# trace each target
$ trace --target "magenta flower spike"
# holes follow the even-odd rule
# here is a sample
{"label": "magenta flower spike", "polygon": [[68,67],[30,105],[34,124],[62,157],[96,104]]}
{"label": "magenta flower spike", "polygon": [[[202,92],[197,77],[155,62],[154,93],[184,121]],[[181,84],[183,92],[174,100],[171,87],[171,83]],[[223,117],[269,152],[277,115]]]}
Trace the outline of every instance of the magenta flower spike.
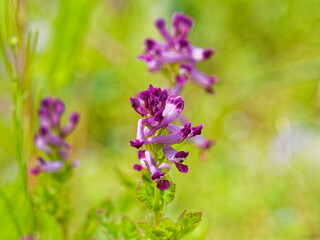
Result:
{"label": "magenta flower spike", "polygon": [[44,98],[41,102],[39,110],[39,116],[40,124],[39,129],[35,136],[34,141],[35,148],[47,155],[47,156],[50,161],[46,161],[41,157],[38,158],[37,165],[36,167],[30,170],[30,173],[35,175],[41,172],[48,173],[54,173],[59,171],[63,166],[65,162],[69,157],[69,152],[71,148],[65,139],[71,132],[73,132],[79,121],[79,114],[75,112],[70,114],[68,122],[62,127],[61,121],[61,117],[65,110],[65,106],[62,100],[49,97],[50,98]]}
{"label": "magenta flower spike", "polygon": [[164,179],[165,175],[164,168],[168,171],[171,169],[170,163],[174,164],[180,172],[184,173],[188,172],[188,166],[181,163],[188,157],[188,152],[182,151],[178,152],[169,145],[178,144],[188,138],[192,138],[201,134],[203,123],[195,127],[192,127],[190,122],[185,122],[183,127],[171,123],[179,118],[184,108],[184,101],[182,97],[171,94],[169,97],[167,90],[163,90],[160,88],[154,88],[151,84],[148,89],[139,93],[138,97],[130,98],[133,109],[142,117],[138,120],[136,136],[136,140],[130,141],[131,146],[139,149],[145,146],[154,153],[154,148],[164,152],[163,153],[168,162],[164,162],[165,159],[157,160],[151,155],[150,151],[144,150],[138,150],[138,156],[140,164],[134,164],[133,169],[140,171],[144,169],[148,169],[152,180],[157,182],[157,186],[160,190],[164,190],[170,187],[170,184],[168,180]]}
{"label": "magenta flower spike", "polygon": [[[163,43],[149,38],[144,41],[144,53],[137,58],[145,62],[150,72],[154,72],[164,70],[166,73],[173,74],[171,79],[175,77],[174,85],[166,90],[154,88],[151,84],[147,90],[143,91],[136,97],[130,98],[131,104],[133,108],[142,118],[138,121],[136,139],[130,142],[131,146],[139,149],[145,147],[151,151],[144,151],[139,154],[140,163],[133,166],[134,169],[140,171],[145,168],[148,168],[152,178],[155,179],[156,173],[163,178],[165,175],[163,169],[171,170],[170,164],[174,163],[179,171],[186,174],[189,170],[187,165],[182,164],[188,155],[188,152],[181,151],[177,151],[170,145],[179,144],[187,139],[202,149],[209,148],[213,142],[201,136],[201,132],[203,128],[203,124],[193,127],[182,115],[185,103],[180,94],[189,78],[195,83],[201,86],[209,93],[213,93],[213,86],[219,79],[215,76],[210,76],[196,69],[196,63],[200,61],[204,61],[210,58],[214,52],[212,49],[203,48],[195,46],[187,39],[195,22],[189,17],[181,13],[175,13],[172,18],[171,27],[171,32],[169,32],[166,26],[165,20],[161,18],[155,21],[155,25],[164,39]],[[178,118],[183,126],[173,124]],[[145,156],[152,153],[154,160]],[[164,153],[159,155],[157,151],[161,151]]]}
{"label": "magenta flower spike", "polygon": [[[151,39],[146,39],[144,43],[144,53],[137,58],[145,62],[150,72],[160,71],[164,65],[172,65],[179,64],[179,72],[176,76],[183,74],[197,84],[205,88],[206,92],[213,93],[212,86],[217,82],[218,78],[214,76],[208,76],[195,68],[195,63],[197,62],[206,60],[210,58],[214,52],[212,49],[201,48],[191,44],[187,39],[192,27],[194,24],[192,19],[181,13],[175,13],[172,19],[171,34],[167,31],[164,19],[160,18],[155,21],[155,25],[166,42],[158,42]],[[179,94],[181,87],[179,80],[173,88],[172,94]]]}

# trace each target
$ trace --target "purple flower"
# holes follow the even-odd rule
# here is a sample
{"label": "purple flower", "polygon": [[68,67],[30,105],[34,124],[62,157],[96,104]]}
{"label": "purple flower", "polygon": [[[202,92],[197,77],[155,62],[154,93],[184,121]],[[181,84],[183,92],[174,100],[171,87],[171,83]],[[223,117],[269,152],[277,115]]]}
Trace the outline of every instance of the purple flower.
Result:
{"label": "purple flower", "polygon": [[132,141],[130,141],[131,146],[136,148],[138,149],[143,146],[144,142],[144,137],[143,126],[146,121],[146,119],[139,119],[138,122],[137,129],[136,140]]}
{"label": "purple flower", "polygon": [[76,126],[79,120],[79,114],[75,112],[74,112],[70,115],[68,123],[62,128],[60,133],[60,137],[62,137],[66,136],[72,132]]}
{"label": "purple flower", "polygon": [[149,171],[151,175],[151,179],[156,182],[157,182],[157,187],[161,190],[165,190],[169,188],[170,184],[168,180],[163,180],[165,173],[161,172],[160,167],[162,168],[166,168],[170,170],[170,166],[169,168],[166,164],[163,164],[158,167],[149,151],[144,150],[140,150],[139,152],[138,150],[138,155],[140,163],[140,165],[136,164],[134,165],[134,169],[139,171],[143,169],[143,168],[147,168]]}
{"label": "purple flower", "polygon": [[[178,118],[184,107],[184,100],[179,96],[171,95],[169,98],[167,91],[159,88],[154,88],[151,84],[148,89],[139,93],[139,98],[129,98],[135,111],[143,117],[146,118],[138,120],[137,133],[135,141],[130,141],[131,146],[138,148],[142,147],[146,143],[144,137],[149,137],[153,135],[157,131],[165,127]],[[144,132],[144,125],[150,126]],[[152,141],[152,139],[148,139],[148,141]],[[152,142],[148,142],[148,144]]]}
{"label": "purple flower", "polygon": [[180,151],[180,152],[177,151],[169,145],[164,145],[162,149],[164,154],[168,161],[174,163],[179,171],[183,173],[187,173],[188,171],[188,167],[187,165],[183,165],[182,163],[186,158],[189,154],[189,152]]}
{"label": "purple flower", "polygon": [[148,89],[140,92],[139,96],[134,98],[130,98],[131,104],[135,111],[143,117],[147,116],[149,113],[151,116],[155,116],[158,112],[158,116],[160,114],[159,110],[164,110],[168,98],[168,94],[167,90],[163,90],[160,88],[155,88],[151,85],[150,84]]}
{"label": "purple flower", "polygon": [[30,172],[31,174],[36,175],[40,173],[40,172],[49,173],[54,173],[59,171],[63,166],[64,162],[60,161],[45,161],[43,158],[39,157],[37,161],[37,165],[36,167],[31,169]]}
{"label": "purple flower", "polygon": [[[193,25],[193,20],[187,16],[180,13],[174,13],[172,21],[172,35],[167,31],[164,19],[159,19],[154,22],[165,42],[158,42],[151,39],[146,39],[144,43],[144,54],[137,57],[146,63],[150,72],[159,71],[163,65],[180,64],[180,72],[182,71],[185,76],[189,76],[193,81],[206,89],[209,93],[213,93],[212,86],[217,80],[217,77],[210,77],[195,69],[195,63],[201,61],[208,59],[214,52],[210,49],[205,49],[194,46],[186,39]],[[178,95],[182,87],[177,80],[177,86],[174,87],[172,93]]]}
{"label": "purple flower", "polygon": [[189,134],[191,131],[191,123],[189,122],[187,123],[186,123],[184,127],[179,130],[169,134],[159,136],[151,137],[145,139],[145,144],[157,143],[158,144],[169,144],[169,145],[181,143]]}
{"label": "purple flower", "polygon": [[[156,162],[150,152],[145,150],[138,151],[138,156],[140,164],[134,164],[133,168],[138,171],[145,169],[149,170],[152,180],[157,182],[157,187],[162,190],[169,188],[170,184],[168,180],[163,180],[165,173],[159,169],[167,169],[168,172],[171,168],[169,163],[174,163],[178,170],[183,173],[188,172],[188,166],[181,163],[188,157],[188,152],[182,151],[178,152],[169,145],[178,144],[188,138],[192,138],[201,134],[203,123],[195,127],[192,127],[190,122],[185,122],[184,126],[180,126],[172,124],[175,120],[179,118],[184,106],[184,100],[179,96],[172,94],[168,97],[168,92],[159,88],[154,88],[151,84],[148,89],[140,92],[139,96],[134,98],[130,98],[131,103],[133,108],[142,118],[138,120],[136,136],[136,140],[130,141],[131,146],[139,149],[145,145],[148,145],[148,147],[152,152],[162,150],[164,155],[168,161],[168,163],[163,160]],[[154,148],[158,150],[151,150]]]}
{"label": "purple flower", "polygon": [[186,75],[182,74],[180,74],[176,76],[176,82],[175,86],[171,89],[170,88],[170,93],[176,95],[180,94],[181,91],[187,81],[187,79]]}
{"label": "purple flower", "polygon": [[[196,132],[201,132],[200,127],[201,124],[194,128],[193,129],[193,134],[191,135],[196,135],[195,137],[189,138],[190,134],[188,137],[188,140],[192,143],[198,147],[202,149],[208,149],[215,143],[213,142],[215,141],[206,139],[206,138],[199,134],[197,135]],[[182,127],[171,124],[166,128],[166,129],[171,132],[172,131],[176,131],[180,129]],[[184,123],[188,122],[186,118],[182,115],[180,115],[179,120],[182,124],[186,124]]]}
{"label": "purple flower", "polygon": [[187,64],[181,64],[180,67],[180,71],[183,73],[188,73],[192,80],[201,86],[203,86],[206,90],[208,92],[213,94],[212,85],[218,81],[218,78],[215,76],[208,76],[194,68],[191,64],[185,65]]}
{"label": "purple flower", "polygon": [[[172,124],[170,124],[165,128],[172,134],[174,134],[178,132],[183,130],[186,126],[191,126],[191,123],[189,122],[185,122],[185,127],[180,126]],[[194,127],[190,127],[190,130],[186,137],[187,138],[191,138],[201,134],[201,131],[204,125],[205,124],[199,124],[198,126]]]}
{"label": "purple flower", "polygon": [[193,25],[193,20],[190,18],[180,13],[176,13],[173,15],[172,26],[173,38],[177,41],[184,39],[186,38],[190,30]]}
{"label": "purple flower", "polygon": [[182,111],[184,107],[184,101],[180,96],[176,97],[175,95],[171,95],[168,99],[164,108],[160,110],[154,118],[148,119],[149,126],[150,125],[154,127],[148,132],[147,136],[152,136],[157,130],[166,126],[177,119]]}
{"label": "purple flower", "polygon": [[34,235],[30,234],[30,235],[21,236],[20,239],[21,240],[36,240],[36,237]]}
{"label": "purple flower", "polygon": [[52,173],[60,170],[65,162],[69,157],[70,145],[64,140],[75,128],[79,121],[79,114],[75,112],[71,113],[68,121],[66,125],[62,126],[61,123],[61,117],[65,109],[65,106],[62,100],[49,97],[50,98],[44,98],[41,102],[39,110],[39,116],[40,124],[39,129],[35,136],[34,140],[34,144],[37,149],[43,152],[47,155],[49,159],[53,159],[60,158],[59,161],[45,161],[41,158],[38,159],[37,167],[31,170],[31,174],[36,174],[40,172]]}

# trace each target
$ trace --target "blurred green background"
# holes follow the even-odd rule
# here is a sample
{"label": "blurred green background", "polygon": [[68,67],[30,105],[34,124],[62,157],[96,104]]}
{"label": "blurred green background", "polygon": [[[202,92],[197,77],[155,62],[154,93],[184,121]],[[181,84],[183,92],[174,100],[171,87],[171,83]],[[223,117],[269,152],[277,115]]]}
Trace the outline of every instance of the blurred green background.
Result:
{"label": "blurred green background", "polygon": [[[183,175],[173,168],[170,174],[177,186],[176,199],[168,206],[166,216],[176,219],[183,210],[203,212],[203,221],[189,239],[320,239],[320,87],[320,0],[229,0],[173,1],[79,0],[57,1],[31,0],[27,3],[27,25],[29,29],[39,28],[39,42],[36,57],[32,69],[33,90],[42,89],[43,95],[61,97],[67,104],[67,112],[75,110],[81,113],[81,123],[69,140],[73,146],[73,155],[82,163],[75,171],[71,184],[71,200],[75,211],[72,226],[76,229],[84,219],[89,208],[107,197],[118,206],[119,213],[127,215],[136,221],[144,221],[145,213],[142,206],[135,198],[134,188],[141,175],[132,169],[132,165],[138,162],[137,151],[128,144],[134,138],[138,116],[131,108],[129,97],[146,88],[150,83],[158,87],[168,85],[164,76],[158,73],[148,74],[145,64],[135,59],[142,51],[142,45],[145,38],[161,39],[153,24],[156,18],[163,17],[169,22],[173,13],[179,11],[191,16],[196,24],[188,38],[197,46],[216,49],[216,53],[211,59],[197,65],[202,71],[219,76],[220,80],[215,89],[216,95],[206,94],[204,90],[189,82],[182,95],[185,100],[185,114],[193,124],[205,123],[203,135],[216,141],[216,145],[204,154],[192,145],[185,143],[179,149],[191,151],[188,159],[189,173]],[[15,159],[15,150],[10,130],[12,105],[9,80],[0,61],[0,185],[15,207],[17,215],[23,206],[16,181],[18,172]],[[9,219],[4,200],[0,200],[0,219],[1,239],[14,239],[14,226]],[[54,232],[55,227],[51,226],[48,231]]]}

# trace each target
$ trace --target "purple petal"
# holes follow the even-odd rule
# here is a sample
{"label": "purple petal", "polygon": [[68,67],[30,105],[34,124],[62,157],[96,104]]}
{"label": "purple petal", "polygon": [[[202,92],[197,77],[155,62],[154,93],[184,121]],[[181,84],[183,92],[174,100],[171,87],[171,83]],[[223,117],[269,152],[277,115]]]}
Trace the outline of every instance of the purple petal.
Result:
{"label": "purple petal", "polygon": [[192,56],[188,53],[183,52],[171,51],[163,51],[159,57],[159,58],[161,61],[161,62],[170,64],[175,63],[177,63],[185,61],[191,59]]}
{"label": "purple petal", "polygon": [[137,127],[136,140],[132,141],[130,141],[131,146],[138,148],[142,147],[144,143],[144,130],[143,132],[144,125],[147,120],[145,119],[139,119],[138,122]]}
{"label": "purple petal", "polygon": [[174,43],[173,39],[172,38],[168,32],[167,31],[165,25],[165,23],[164,19],[157,19],[155,22],[156,27],[158,28],[161,34],[167,42],[171,45],[175,44]]}
{"label": "purple petal", "polygon": [[187,77],[183,74],[179,74],[178,76],[177,74],[176,81],[176,85],[171,89],[170,93],[174,95],[179,95],[187,80]]}
{"label": "purple petal", "polygon": [[167,180],[158,180],[157,183],[157,187],[161,190],[163,191],[170,188],[170,182]]}
{"label": "purple petal", "polygon": [[61,161],[46,161],[45,164],[40,165],[39,167],[41,172],[49,173],[53,173],[57,172],[62,168],[63,164],[63,162]]}
{"label": "purple petal", "polygon": [[[158,167],[157,166],[152,156],[149,151],[144,151],[144,157],[141,153],[141,157],[144,158],[143,161],[145,161],[148,167],[148,169],[151,175],[152,180],[155,181],[161,180],[165,173],[162,173]],[[139,159],[141,160],[143,159]]]}
{"label": "purple petal", "polygon": [[140,171],[144,168],[142,166],[138,164],[134,164],[133,167],[134,170]]}
{"label": "purple petal", "polygon": [[202,61],[207,59],[213,54],[213,50],[209,49],[205,49],[193,46],[191,48],[190,46],[191,52],[191,56],[192,60],[197,61]]}
{"label": "purple petal", "polygon": [[205,87],[205,88],[208,92],[212,92],[212,85],[218,81],[218,78],[215,76],[209,76],[199,71],[192,66],[183,64],[180,67],[181,70],[187,72],[192,80],[201,86]]}
{"label": "purple petal", "polygon": [[45,136],[47,141],[48,141],[49,144],[55,146],[60,147],[62,146],[68,149],[70,149],[70,147],[62,138],[52,135],[54,134],[48,133]]}
{"label": "purple petal", "polygon": [[[198,135],[189,139],[189,141],[200,148],[205,149],[207,149],[211,147],[214,143],[214,141],[206,139],[206,138],[200,135]],[[179,126],[171,124],[166,128],[166,129],[171,132],[171,130],[175,130],[175,129],[179,128]],[[187,119],[182,115],[180,115],[179,119],[181,123],[185,124],[187,121]]]}
{"label": "purple petal", "polygon": [[190,153],[182,151],[178,152],[173,148],[169,145],[164,145],[162,149],[165,156],[169,162],[175,163],[175,164],[177,168],[180,172],[184,173],[188,172],[188,166],[182,164],[183,160],[184,162],[186,158],[189,154]]}
{"label": "purple petal", "polygon": [[159,70],[163,64],[160,60],[153,56],[148,55],[144,54],[146,55],[142,55],[138,56],[138,59],[141,60],[145,62],[150,72],[154,72]]}
{"label": "purple petal", "polygon": [[187,173],[188,171],[188,166],[180,163],[175,163],[176,166],[178,170],[182,173]]}
{"label": "purple petal", "polygon": [[214,141],[206,139],[206,138],[200,135],[196,135],[198,136],[195,136],[189,139],[189,141],[200,148],[205,149],[209,149],[214,143]]}
{"label": "purple petal", "polygon": [[51,152],[51,148],[49,147],[45,138],[41,136],[37,135],[36,134],[34,142],[35,146],[37,149],[42,151],[48,154],[52,153]]}
{"label": "purple petal", "polygon": [[140,164],[142,168],[147,168],[146,164],[145,160],[146,162],[146,158],[145,154],[146,150],[139,150],[138,152],[138,156]]}
{"label": "purple petal", "polygon": [[41,171],[37,168],[31,168],[29,171],[30,174],[34,175],[38,175],[40,172]]}
{"label": "purple petal", "polygon": [[46,161],[42,158],[39,157],[37,163],[37,167],[30,170],[30,173],[35,175],[40,173],[41,172],[50,173],[54,173],[59,171],[62,167],[64,163],[61,161]]}
{"label": "purple petal", "polygon": [[141,106],[140,102],[137,98],[133,98],[131,97],[130,99],[132,106],[136,112],[142,116],[143,117],[148,114],[147,110],[142,106]]}
{"label": "purple petal", "polygon": [[74,130],[76,126],[79,121],[79,114],[77,112],[73,112],[72,114],[71,112],[68,123],[64,126],[60,133],[60,136],[63,137],[67,136],[69,134]]}
{"label": "purple petal", "polygon": [[133,147],[137,148],[138,149],[142,147],[145,143],[145,141],[143,140],[133,140],[135,141],[130,141],[130,145]]}
{"label": "purple petal", "polygon": [[201,131],[204,125],[205,124],[200,124],[196,127],[192,127],[191,130],[191,132],[188,136],[188,138],[194,137],[194,136],[202,134],[201,133]]}
{"label": "purple petal", "polygon": [[21,240],[36,240],[36,237],[34,235],[30,234],[30,235],[21,236],[20,239]]}
{"label": "purple petal", "polygon": [[64,111],[65,107],[63,101],[59,99],[55,99],[50,108],[52,108],[51,113],[51,119],[52,127],[55,128],[59,126],[60,122],[60,118],[62,114]]}
{"label": "purple petal", "polygon": [[170,171],[171,167],[170,164],[166,163],[163,162],[159,167],[159,169],[167,169],[167,171]]}
{"label": "purple petal", "polygon": [[193,24],[193,23],[192,19],[180,13],[175,13],[173,16],[172,24],[172,28],[173,36],[176,41],[178,41],[185,38],[188,34]]}
{"label": "purple petal", "polygon": [[185,125],[186,126],[178,131],[177,131],[170,134],[159,136],[146,138],[145,140],[145,144],[157,143],[160,144],[166,144],[170,145],[179,143],[183,141],[191,131],[190,128],[190,121],[189,123]]}
{"label": "purple petal", "polygon": [[63,149],[59,149],[58,154],[59,152],[60,157],[65,160],[67,160],[69,156],[69,154],[67,150]]}
{"label": "purple petal", "polygon": [[80,161],[76,159],[72,160],[72,164],[71,162],[72,167],[78,167],[80,165]]}
{"label": "purple petal", "polygon": [[147,136],[151,136],[159,129],[166,126],[177,119],[182,111],[184,107],[184,101],[180,96],[176,97],[175,95],[171,95],[168,99],[164,111],[163,109],[162,116],[163,118],[159,125],[153,127],[149,132]]}

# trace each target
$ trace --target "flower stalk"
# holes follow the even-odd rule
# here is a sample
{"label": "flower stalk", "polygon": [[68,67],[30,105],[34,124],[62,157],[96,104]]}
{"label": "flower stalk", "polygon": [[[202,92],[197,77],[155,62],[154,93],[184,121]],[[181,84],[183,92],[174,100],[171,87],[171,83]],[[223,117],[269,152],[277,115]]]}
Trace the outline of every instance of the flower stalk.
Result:
{"label": "flower stalk", "polygon": [[25,34],[25,24],[26,6],[25,1],[21,0],[17,1],[13,0],[5,0],[3,4],[5,8],[4,13],[4,23],[0,30],[0,51],[3,58],[4,65],[9,77],[11,85],[11,91],[13,104],[12,117],[12,130],[14,141],[16,159],[19,170],[19,178],[22,182],[23,193],[26,201],[26,208],[25,217],[27,221],[25,233],[31,233],[35,231],[35,222],[36,222],[32,199],[28,188],[27,171],[27,161],[30,155],[30,152],[26,146],[26,140],[30,133],[26,131],[28,122],[24,121],[26,114],[25,106],[30,104],[30,98],[26,100],[26,96],[30,93],[30,78],[28,74],[31,64],[37,42],[37,36],[29,32],[29,36],[27,41],[24,40]]}
{"label": "flower stalk", "polygon": [[153,223],[154,225],[158,225],[162,218],[162,214],[160,206],[160,191],[161,191],[155,184],[154,191],[154,208],[153,219]]}

